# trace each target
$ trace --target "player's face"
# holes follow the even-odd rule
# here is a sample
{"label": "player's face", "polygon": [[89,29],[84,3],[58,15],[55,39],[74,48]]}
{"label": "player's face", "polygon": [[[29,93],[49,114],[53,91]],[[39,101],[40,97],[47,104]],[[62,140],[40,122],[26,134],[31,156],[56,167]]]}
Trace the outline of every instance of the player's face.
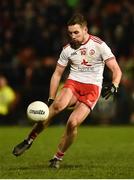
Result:
{"label": "player's face", "polygon": [[85,39],[87,32],[87,27],[85,26],[80,26],[79,24],[75,24],[75,25],[68,26],[68,32],[71,42],[75,44],[82,44],[85,40]]}

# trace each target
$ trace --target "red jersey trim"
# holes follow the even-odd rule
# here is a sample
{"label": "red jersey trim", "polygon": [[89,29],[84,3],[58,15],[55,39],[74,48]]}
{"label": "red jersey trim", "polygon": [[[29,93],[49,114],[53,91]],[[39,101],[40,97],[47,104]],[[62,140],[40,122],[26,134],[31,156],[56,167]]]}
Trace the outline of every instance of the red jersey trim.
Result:
{"label": "red jersey trim", "polygon": [[111,57],[105,60],[105,62],[108,61],[115,59],[115,56],[114,56],[112,57]]}
{"label": "red jersey trim", "polygon": [[101,44],[104,42],[98,37],[96,36],[91,36],[91,39],[95,42]]}
{"label": "red jersey trim", "polygon": [[83,43],[81,44],[83,45],[87,44],[91,37],[91,35],[89,35],[88,39]]}

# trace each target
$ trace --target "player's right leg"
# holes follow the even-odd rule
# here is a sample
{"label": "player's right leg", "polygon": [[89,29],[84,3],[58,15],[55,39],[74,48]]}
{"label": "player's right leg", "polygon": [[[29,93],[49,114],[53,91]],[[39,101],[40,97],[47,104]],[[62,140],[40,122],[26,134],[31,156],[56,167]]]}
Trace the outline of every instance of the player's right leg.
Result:
{"label": "player's right leg", "polygon": [[40,122],[34,125],[33,129],[32,130],[26,139],[14,147],[13,151],[13,155],[18,156],[19,156],[24,153],[27,149],[29,149],[32,144],[34,140],[44,129],[45,128],[51,123],[53,117],[56,115],[68,106],[69,103],[73,96],[73,94],[71,90],[67,88],[63,88],[60,95],[56,97],[55,101],[53,103],[49,108],[49,113],[50,111],[48,119],[42,122]]}

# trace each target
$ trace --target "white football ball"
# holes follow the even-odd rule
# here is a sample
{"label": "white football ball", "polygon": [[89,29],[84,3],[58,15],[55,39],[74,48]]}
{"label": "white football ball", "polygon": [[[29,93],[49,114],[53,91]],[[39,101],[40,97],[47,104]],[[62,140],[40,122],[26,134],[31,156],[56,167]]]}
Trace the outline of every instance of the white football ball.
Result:
{"label": "white football ball", "polygon": [[40,101],[35,101],[31,103],[30,103],[28,107],[27,108],[27,115],[29,119],[37,122],[39,121],[43,121],[47,119],[49,115],[49,109],[48,107],[44,102]]}

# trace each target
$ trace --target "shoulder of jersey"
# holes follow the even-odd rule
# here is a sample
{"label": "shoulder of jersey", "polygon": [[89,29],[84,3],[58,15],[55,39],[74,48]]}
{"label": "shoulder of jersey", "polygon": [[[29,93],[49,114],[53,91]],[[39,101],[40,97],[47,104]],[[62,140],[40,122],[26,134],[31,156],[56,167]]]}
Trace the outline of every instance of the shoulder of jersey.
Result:
{"label": "shoulder of jersey", "polygon": [[64,46],[63,45],[63,49],[65,49],[71,45],[69,43]]}
{"label": "shoulder of jersey", "polygon": [[102,41],[99,37],[95,36],[91,36],[91,38],[90,39],[99,44],[102,44],[103,43],[103,39]]}

